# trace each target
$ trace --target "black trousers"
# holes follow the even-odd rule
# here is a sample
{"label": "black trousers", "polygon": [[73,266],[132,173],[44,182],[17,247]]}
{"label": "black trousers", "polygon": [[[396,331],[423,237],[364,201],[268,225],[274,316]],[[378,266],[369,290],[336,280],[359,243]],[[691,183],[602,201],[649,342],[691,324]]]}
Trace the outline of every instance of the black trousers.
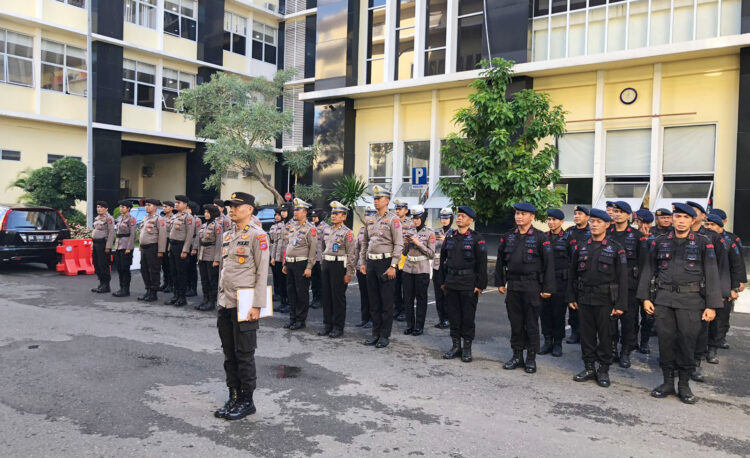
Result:
{"label": "black trousers", "polygon": [[321,262],[316,262],[312,269],[312,274],[310,279],[313,301],[321,301],[322,287]]}
{"label": "black trousers", "polygon": [[197,289],[198,273],[198,269],[197,264],[198,262],[197,255],[192,255],[188,253],[187,262],[187,285],[188,289]]}
{"label": "black trousers", "polygon": [[654,324],[654,317],[645,312],[641,302],[639,300],[638,305],[640,317],[640,325],[636,329],[636,336],[640,331],[640,342],[648,342],[652,332]]}
{"label": "black trousers", "polygon": [[390,338],[393,321],[394,307],[393,303],[394,297],[394,289],[397,281],[388,279],[385,273],[390,266],[392,258],[386,258],[381,260],[367,260],[366,269],[367,290],[369,295],[370,313],[373,325],[371,334],[375,337],[381,337]]}
{"label": "black trousers", "polygon": [[571,333],[578,333],[579,331],[579,325],[578,310],[573,310],[568,307],[568,323],[571,327]]}
{"label": "black trousers", "polygon": [[[430,281],[429,274],[413,274],[404,272],[402,275],[402,282],[404,294],[405,311],[407,327],[411,329],[424,329],[425,318],[426,320],[428,291]],[[416,310],[415,307],[415,299],[416,301]]]}
{"label": "black trousers", "polygon": [[369,298],[367,284],[367,276],[362,274],[360,269],[357,269],[356,274],[358,283],[358,287],[360,295],[361,309],[361,321],[366,322],[372,321],[371,320]]}
{"label": "black trousers", "polygon": [[701,331],[703,310],[681,309],[664,306],[656,304],[655,309],[655,323],[658,334],[658,338],[660,358],[660,366],[665,369],[675,369],[684,370],[692,373],[696,368],[695,360],[696,344]]}
{"label": "black trousers", "polygon": [[224,367],[227,387],[240,389],[244,392],[253,392],[256,387],[256,379],[255,350],[257,346],[257,323],[243,322],[237,322],[237,309],[218,308],[217,327],[224,355]]}
{"label": "black trousers", "polygon": [[709,323],[701,320],[701,327],[699,332],[697,338],[695,345],[695,352],[694,356],[695,360],[700,360],[704,359],[707,355],[708,350],[709,334]]}
{"label": "black trousers", "polygon": [[472,290],[458,290],[447,288],[445,294],[446,313],[450,324],[450,336],[453,338],[461,338],[472,341],[475,337],[475,320],[478,297]]}
{"label": "black trousers", "polygon": [[310,279],[303,275],[307,265],[307,261],[301,261],[292,263],[287,262],[285,265],[287,270],[286,279],[288,299],[291,307],[290,316],[290,321],[294,321],[305,322],[308,314],[310,297],[309,297]]}
{"label": "black trousers", "polygon": [[169,242],[167,245],[166,251],[164,255],[161,259],[161,266],[164,282],[164,284],[171,287],[173,284],[173,282],[170,270],[170,255],[169,257],[170,249]]}
{"label": "black trousers", "polygon": [[730,315],[735,301],[724,301],[724,307],[721,309],[716,309],[716,316],[714,320],[709,323],[708,330],[708,346],[713,347],[719,347],[725,339],[730,327],[729,323],[730,319]]}
{"label": "black trousers", "polygon": [[204,296],[207,296],[212,303],[216,303],[218,292],[219,266],[213,268],[213,261],[199,261],[199,268],[202,290]]}
{"label": "black trousers", "polygon": [[637,326],[639,314],[639,302],[636,295],[636,291],[628,289],[627,310],[621,315],[611,321],[612,330],[611,333],[613,346],[620,342],[623,348],[634,349],[637,345]]}
{"label": "black trousers", "polygon": [[132,264],[133,256],[132,251],[126,255],[125,250],[116,250],[115,255],[115,263],[118,273],[120,288],[129,288],[131,281],[131,273],[130,268]]}
{"label": "black trousers", "polygon": [[542,334],[544,337],[560,341],[565,337],[565,312],[568,307],[565,300],[565,294],[556,294],[547,299],[542,299],[542,306],[540,314]]}
{"label": "black trousers", "polygon": [[169,253],[170,263],[170,271],[172,274],[174,296],[181,297],[185,296],[187,284],[187,280],[188,258],[183,259],[181,258],[183,243],[178,241],[178,243],[170,243],[170,249]]}
{"label": "black trousers", "polygon": [[282,302],[286,302],[288,297],[287,290],[287,280],[286,275],[283,274],[283,261],[276,261],[274,266],[272,266],[272,271],[274,278],[274,292],[281,298]]}
{"label": "black trousers", "polygon": [[160,285],[160,272],[162,261],[158,256],[158,244],[154,243],[140,246],[141,253],[140,270],[146,290],[158,290]]}
{"label": "black trousers", "polygon": [[347,284],[343,282],[346,274],[346,269],[343,261],[323,261],[321,268],[321,300],[323,311],[324,323],[325,329],[334,329],[343,330],[345,325],[346,311],[346,294]]}
{"label": "black trousers", "polygon": [[527,292],[508,290],[505,301],[511,328],[511,332],[510,343],[513,350],[527,350],[538,352],[540,344],[539,339],[539,315],[541,307],[541,299],[539,291],[533,291]]}
{"label": "black trousers", "polygon": [[404,313],[404,302],[403,279],[403,272],[396,267],[396,276],[395,281],[393,302],[394,306],[394,312],[393,310],[394,317]]}
{"label": "black trousers", "polygon": [[105,251],[106,247],[106,239],[94,239],[93,241],[92,262],[94,266],[96,274],[101,284],[109,285],[111,278],[111,272],[110,268],[111,260],[111,255]]}
{"label": "black trousers", "polygon": [[439,270],[433,270],[433,288],[435,297],[436,305],[436,309],[438,316],[439,322],[444,322],[448,320],[447,308],[446,299],[446,293],[440,288],[439,279]]}
{"label": "black trousers", "polygon": [[611,346],[612,339],[611,334],[613,318],[611,316],[612,306],[595,306],[583,304],[579,304],[579,329],[583,363],[592,363],[597,362],[603,365],[611,365],[613,356]]}

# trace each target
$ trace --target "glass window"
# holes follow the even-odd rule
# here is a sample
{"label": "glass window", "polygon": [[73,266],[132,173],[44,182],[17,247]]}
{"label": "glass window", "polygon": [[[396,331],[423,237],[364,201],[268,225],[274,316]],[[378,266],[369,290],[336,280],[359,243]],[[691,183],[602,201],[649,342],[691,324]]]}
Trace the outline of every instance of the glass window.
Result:
{"label": "glass window", "polygon": [[123,74],[124,90],[123,103],[136,105],[150,108],[154,108],[156,66],[127,59],[123,60]]}
{"label": "glass window", "polygon": [[482,57],[482,40],[484,23],[483,14],[483,0],[460,0],[459,5],[458,30],[457,39],[457,55],[456,70],[460,71],[475,70]]}
{"label": "glass window", "polygon": [[164,32],[173,35],[195,41],[197,37],[196,28],[197,4],[197,0],[165,0],[164,7]]}
{"label": "glass window", "polygon": [[[442,155],[440,151],[438,154],[441,154],[440,161],[440,178],[457,178],[461,176],[460,171],[452,168],[443,162]],[[445,146],[446,142],[445,140],[441,140],[440,144],[441,150]]]}
{"label": "glass window", "polygon": [[544,18],[534,19],[533,24],[533,44],[534,48],[533,53],[533,60],[538,61],[547,60],[548,29],[549,23],[549,17],[542,17]]}
{"label": "glass window", "polygon": [[550,44],[550,59],[562,58],[565,57],[567,19],[567,15],[557,15],[551,17]]}
{"label": "glass window", "polygon": [[225,11],[224,16],[224,28],[223,49],[227,51],[242,55],[246,55],[247,19]]}
{"label": "glass window", "polygon": [[606,200],[622,200],[626,202],[634,209],[640,208],[647,195],[649,184],[648,182],[607,182],[603,186],[598,198],[594,205],[599,208],[606,207]]}
{"label": "glass window", "polygon": [[557,142],[557,146],[559,151],[557,168],[559,169],[563,178],[586,177],[592,177],[594,166],[594,132],[581,132],[579,133],[567,133],[559,138]]}
{"label": "glass window", "polygon": [[0,159],[4,160],[13,161],[20,161],[21,159],[21,151],[3,150],[1,151],[0,152]]}
{"label": "glass window", "polygon": [[411,179],[412,168],[417,167],[429,167],[430,149],[430,141],[413,141],[411,142],[404,142],[404,150],[403,177],[404,181],[410,181]]}
{"label": "glass window", "polygon": [[83,49],[43,39],[42,44],[41,67],[41,89],[76,95],[86,96],[87,82],[86,51]]}
{"label": "glass window", "polygon": [[630,2],[630,12],[628,36],[628,49],[634,49],[647,46],[648,26],[648,10],[649,2],[641,0],[641,1]]}
{"label": "glass window", "polygon": [[175,101],[182,91],[194,87],[195,83],[195,75],[167,68],[164,68],[162,74],[162,108],[166,111],[177,111],[175,105]]}
{"label": "glass window", "polygon": [[252,46],[252,58],[258,60],[264,61],[272,64],[276,64],[276,49],[277,29],[261,22],[253,21]]}
{"label": "glass window", "polygon": [[392,143],[370,143],[369,158],[369,179],[370,183],[381,183],[390,182],[392,179]]}
{"label": "glass window", "polygon": [[425,75],[445,74],[446,44],[446,30],[447,0],[428,0],[426,3],[427,8],[426,13],[426,18],[427,27],[425,31]]}
{"label": "glass window", "polygon": [[672,43],[688,41],[693,39],[693,20],[694,0],[673,0],[673,16]]}
{"label": "glass window", "polygon": [[458,15],[461,16],[470,14],[481,13],[483,12],[483,0],[459,0],[459,10]]}
{"label": "glass window", "polygon": [[368,11],[368,34],[367,57],[367,69],[366,84],[376,84],[384,81],[385,32],[385,0],[381,1],[370,1],[371,5]]}
{"label": "glass window", "polygon": [[152,29],[156,29],[156,10],[157,0],[125,0],[124,5],[125,10],[124,13],[125,21],[131,23]]}
{"label": "glass window", "polygon": [[414,0],[400,0],[397,11],[396,46],[395,69],[395,80],[401,80],[413,78],[415,31],[415,4]]}
{"label": "glass window", "polygon": [[589,10],[588,46],[587,54],[590,55],[604,52],[605,48],[604,47],[606,37],[605,32],[606,8],[602,7]]}
{"label": "glass window", "polygon": [[0,29],[0,55],[3,65],[1,70],[0,80],[6,82],[30,87],[33,86],[33,38],[29,36],[13,32]]}
{"label": "glass window", "polygon": [[624,50],[625,46],[627,6],[624,2],[619,4],[614,4],[609,6],[608,12],[609,20],[607,28],[607,51],[610,52]]}
{"label": "glass window", "polygon": [[568,54],[568,57],[582,56],[585,52],[586,26],[586,11],[578,11],[576,12],[572,12],[569,16]]}
{"label": "glass window", "polygon": [[721,5],[721,31],[720,29],[721,36],[732,35],[737,35],[741,33],[742,5],[740,0],[722,0]]}
{"label": "glass window", "polygon": [[663,175],[713,175],[715,167],[716,125],[709,125],[665,127],[663,141]]}
{"label": "glass window", "polygon": [[651,10],[650,37],[649,46],[652,46],[669,43],[670,39],[670,14],[671,0],[651,0]]}
{"label": "glass window", "polygon": [[534,17],[541,16],[547,16],[549,13],[549,0],[534,0]]}
{"label": "glass window", "polygon": [[54,154],[48,154],[47,157],[47,162],[48,164],[52,164],[64,158],[66,156]]}
{"label": "glass window", "polygon": [[694,181],[664,181],[658,193],[656,201],[652,208],[671,208],[673,202],[684,201],[689,200],[697,202],[706,207],[708,206],[712,192],[713,186],[713,181],[708,180],[702,181],[696,180]]}
{"label": "glass window", "polygon": [[714,0],[698,0],[696,32],[696,39],[701,39],[715,37],[717,36],[718,16],[718,3]]}
{"label": "glass window", "polygon": [[606,142],[605,171],[607,176],[650,176],[650,163],[651,129],[630,129],[628,130],[615,130],[606,132]]}
{"label": "glass window", "polygon": [[55,0],[58,1],[58,2],[81,8],[85,8],[85,0]]}

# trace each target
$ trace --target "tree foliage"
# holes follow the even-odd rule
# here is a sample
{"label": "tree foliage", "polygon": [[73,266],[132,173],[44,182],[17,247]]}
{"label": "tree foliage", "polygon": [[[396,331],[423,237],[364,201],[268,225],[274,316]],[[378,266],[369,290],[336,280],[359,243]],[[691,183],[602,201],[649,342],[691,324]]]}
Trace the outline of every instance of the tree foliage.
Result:
{"label": "tree foliage", "polygon": [[51,207],[60,210],[66,218],[72,218],[78,221],[82,219],[82,214],[74,208],[77,200],[86,200],[86,165],[76,158],[68,157],[59,160],[48,166],[33,170],[24,170],[10,186],[22,189],[24,193],[21,198],[22,201],[31,204]]}
{"label": "tree foliage", "polygon": [[508,96],[507,91],[512,79],[513,62],[497,58],[491,61],[482,60],[483,76],[470,84],[476,91],[468,97],[470,105],[455,112],[454,121],[460,128],[459,134],[450,134],[441,150],[442,159],[447,166],[463,172],[460,180],[442,180],[439,185],[455,205],[471,205],[483,221],[498,219],[505,216],[514,203],[526,200],[541,209],[556,207],[562,203],[561,193],[550,186],[559,179],[559,171],[554,166],[558,150],[554,145],[542,140],[561,136],[565,131],[565,113],[561,106],[552,106],[549,95],[529,89],[522,90]]}
{"label": "tree foliage", "polygon": [[336,200],[353,210],[353,211],[364,225],[364,217],[356,210],[355,205],[358,200],[366,193],[368,184],[366,180],[358,176],[350,175],[345,175],[334,183],[334,187],[331,193],[331,199]]}

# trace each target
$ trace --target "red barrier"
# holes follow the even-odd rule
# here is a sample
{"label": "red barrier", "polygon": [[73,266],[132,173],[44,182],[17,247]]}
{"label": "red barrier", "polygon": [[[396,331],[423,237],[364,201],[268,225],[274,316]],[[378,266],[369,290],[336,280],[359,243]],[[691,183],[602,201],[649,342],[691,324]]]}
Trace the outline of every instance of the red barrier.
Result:
{"label": "red barrier", "polygon": [[56,266],[56,270],[64,275],[77,275],[82,272],[87,275],[94,275],[94,268],[92,262],[92,249],[93,243],[91,239],[65,239],[63,243],[56,248],[57,253],[61,254],[61,262]]}

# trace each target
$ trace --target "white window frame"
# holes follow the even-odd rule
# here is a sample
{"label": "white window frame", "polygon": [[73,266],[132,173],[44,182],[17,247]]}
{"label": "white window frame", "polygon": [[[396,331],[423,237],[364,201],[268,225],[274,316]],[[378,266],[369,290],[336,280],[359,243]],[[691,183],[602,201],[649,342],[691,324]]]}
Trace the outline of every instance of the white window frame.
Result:
{"label": "white window frame", "polygon": [[[173,93],[177,96],[175,98],[179,97],[182,91],[187,89],[180,89],[181,82],[183,82],[183,77],[190,78],[186,80],[189,84],[188,90],[195,87],[196,75],[190,73],[164,67],[162,70],[162,93],[161,97],[162,101],[161,107],[163,111],[177,112],[176,108],[167,106],[166,101],[165,92]],[[170,88],[165,85],[163,80],[167,79],[166,72],[175,72],[177,75],[176,79],[177,83],[177,89]]]}
{"label": "white window frame", "polygon": [[[197,18],[198,12],[198,0],[165,0],[164,11],[165,19],[163,27],[166,27],[166,15],[170,14],[178,16],[178,34],[175,34],[166,30],[166,28],[163,30],[166,34],[191,41],[197,41],[198,33],[198,22]],[[192,20],[195,24],[195,38],[193,39],[183,36],[183,19]],[[191,4],[192,6],[193,16],[188,16],[183,13],[183,4]],[[178,12],[167,10],[166,3],[168,1],[175,4],[178,6]]]}
{"label": "white window frame", "polygon": [[68,49],[73,48],[82,52],[84,56],[84,64],[87,64],[86,59],[86,51],[85,49],[50,40],[44,39],[42,41],[42,54],[43,56],[45,42],[51,43],[59,46],[63,46],[63,54],[64,60],[62,65],[55,63],[41,61],[42,69],[46,66],[60,68],[63,70],[63,86],[62,91],[58,91],[54,89],[42,88],[40,89],[52,92],[62,92],[63,94],[87,97],[86,88],[82,94],[71,92],[69,86],[68,71],[74,72],[78,74],[84,73],[88,79],[89,75],[88,67],[84,70],[68,67]]}
{"label": "white window frame", "polygon": [[[86,7],[86,0],[55,0],[58,2],[75,7],[85,9]],[[76,4],[72,3],[75,1],[81,1],[82,5],[80,6]]]}
{"label": "white window frame", "polygon": [[[123,59],[124,62],[130,61],[134,63],[134,72],[135,76],[134,79],[126,79],[123,73],[123,83],[134,83],[133,100],[132,104],[125,101],[121,102],[125,105],[132,105],[132,106],[150,109],[155,109],[157,97],[156,86],[156,78],[158,70],[156,65],[129,59]],[[154,106],[146,106],[138,104],[138,85],[145,85],[143,86],[153,87],[154,91]],[[153,67],[154,71],[153,75],[154,79],[154,83],[147,83],[138,80],[139,66],[146,66]],[[149,74],[144,71],[143,73]]]}
{"label": "white window frame", "polygon": [[669,177],[692,176],[715,176],[718,165],[718,142],[719,132],[718,123],[714,122],[714,123],[679,124],[680,125],[661,125],[661,144],[662,148],[661,153],[661,169],[663,172],[664,166],[664,134],[666,129],[673,128],[692,127],[709,126],[714,126],[715,132],[714,138],[713,171],[705,171],[674,173],[668,173],[666,174],[662,172],[662,178]]}
{"label": "white window frame", "polygon": [[[249,56],[253,59],[268,63],[274,65],[278,65],[278,40],[279,34],[278,28],[260,21],[253,20],[251,38],[251,51]],[[273,63],[266,61],[266,45],[273,46],[275,49],[275,58]],[[253,42],[260,42],[262,47],[261,59],[257,59],[253,54],[252,50]],[[263,26],[263,31],[261,39],[255,38],[256,30],[256,25]],[[272,32],[274,38],[272,43],[268,43],[266,40],[269,28]]]}
{"label": "white window frame", "polygon": [[[413,43],[412,52],[414,56],[412,63],[412,76],[404,79],[414,79],[417,75],[415,73],[417,66],[417,60],[419,57],[416,52],[417,30],[416,23],[419,13],[416,8],[418,7],[416,0],[411,0],[415,7],[414,25],[408,25],[399,27],[395,27],[394,42],[394,73],[393,77],[394,81],[398,81],[399,65],[399,55],[400,39],[397,39],[402,31],[413,30]],[[401,6],[401,0],[395,0],[396,26],[400,20]]]}
{"label": "white window frame", "polygon": [[[226,22],[226,17],[229,16],[230,20],[229,31],[225,27],[223,31],[230,34],[229,37],[229,50],[225,50],[225,51],[244,56],[247,56],[248,48],[248,36],[247,31],[248,23],[248,19],[246,18],[231,12],[225,10],[225,24]],[[239,53],[234,50],[234,43],[233,36],[235,35],[240,36],[245,39],[245,48],[244,53]],[[244,20],[244,34],[234,31],[235,27],[235,21],[239,19]]]}
{"label": "white window frame", "polygon": [[381,183],[391,183],[393,178],[392,174],[384,176],[371,176],[371,167],[372,145],[390,145],[390,156],[386,158],[386,174],[389,162],[392,168],[393,162],[394,146],[392,141],[382,141],[380,142],[370,142],[368,145],[368,185],[376,184]]}
{"label": "white window frame", "polygon": [[[26,87],[34,87],[35,80],[34,75],[34,67],[33,56],[34,52],[33,45],[33,37],[10,30],[0,28],[0,33],[3,37],[4,48],[0,50],[0,56],[3,58],[2,69],[0,69],[0,82],[15,85]],[[9,58],[31,63],[32,67],[31,78],[31,84],[27,84],[10,80],[10,72],[8,62]],[[26,57],[8,53],[8,35],[10,33],[30,39],[32,43],[32,57]]]}
{"label": "white window frame", "polygon": [[[155,30],[157,26],[157,18],[158,0],[124,0],[124,18],[125,22],[150,29]],[[145,8],[145,11],[150,11],[153,18],[153,24],[142,24],[142,14]],[[133,7],[135,11],[134,16],[135,22],[129,20],[130,16],[128,12],[129,5]]]}
{"label": "white window frame", "polygon": [[[456,72],[460,71],[457,69],[458,61],[458,53],[459,43],[460,27],[461,19],[463,19],[477,16],[481,16],[485,15],[484,4],[481,12],[468,13],[463,15],[457,14],[460,10],[460,5],[457,5],[456,9],[457,13],[455,27],[455,33],[456,41],[455,45],[456,61],[452,70],[452,71]],[[485,29],[485,24],[484,21],[482,25],[483,33],[486,33]],[[469,71],[474,69],[464,69],[463,71]]]}
{"label": "white window frame", "polygon": [[[384,13],[387,17],[386,4],[379,6],[367,7],[367,18],[366,22],[368,38],[366,45],[368,47],[365,51],[365,56],[372,45],[372,41],[373,37],[371,31],[372,24],[370,24],[370,17],[374,15],[376,11],[382,9]],[[386,43],[388,40],[388,36],[386,24],[384,21],[383,27],[385,28],[383,48],[384,48],[383,57],[371,58],[373,57],[366,57],[365,70],[366,68],[365,82],[368,79],[372,80],[370,72],[367,71],[368,65],[372,70],[372,62],[379,61],[383,61],[385,65],[385,57],[388,50]],[[386,81],[385,75],[381,78]]]}
{"label": "white window frame", "polygon": [[[447,19],[450,0],[446,0],[446,19],[445,42],[445,46],[431,47],[425,46],[422,57],[424,61],[423,76],[427,76],[428,62],[428,55],[430,52],[441,51],[445,51],[445,69],[443,73],[436,73],[436,75],[441,74],[445,74],[448,70],[448,25],[449,21]],[[425,28],[424,32],[425,40],[429,36],[430,26],[429,22],[430,18],[429,14],[429,0],[426,0],[424,4],[425,8],[424,12],[425,16],[424,24]]]}

